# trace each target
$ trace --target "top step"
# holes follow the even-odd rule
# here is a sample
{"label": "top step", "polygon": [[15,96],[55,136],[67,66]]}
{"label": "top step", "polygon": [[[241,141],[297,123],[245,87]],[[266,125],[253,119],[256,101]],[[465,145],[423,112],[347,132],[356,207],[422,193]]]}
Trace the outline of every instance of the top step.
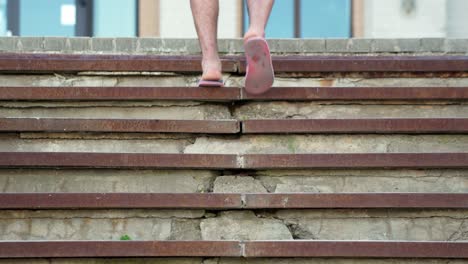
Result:
{"label": "top step", "polygon": [[[68,38],[46,37],[2,37],[0,41],[0,71],[66,72],[91,71],[140,71],[175,72],[200,72],[200,49],[197,39],[122,38]],[[274,58],[275,72],[300,72],[304,73],[323,72],[468,72],[468,39],[267,39]],[[225,72],[245,73],[245,65],[242,39],[220,39],[218,43],[220,53],[224,55],[223,66]]]}
{"label": "top step", "polygon": [[[73,54],[93,54],[162,55],[195,55],[201,53],[198,39],[189,39],[133,38],[100,38],[78,37],[67,38],[61,37],[0,37],[0,52],[11,53],[50,53]],[[366,39],[362,38],[348,39],[334,39],[267,39],[271,52],[276,55],[293,54],[327,55],[334,54],[390,54],[449,55],[468,55],[468,39],[425,38],[383,39]],[[244,53],[243,40],[239,39],[218,39],[218,49],[221,54],[239,55]]]}
{"label": "top step", "polygon": [[[166,56],[156,55],[118,55],[72,54],[45,54],[23,53],[2,53],[0,57],[0,71],[9,72],[78,72],[99,71],[138,72],[201,72],[201,57],[177,55]],[[432,56],[335,56],[286,55],[288,56],[273,56],[273,66],[276,73],[322,73],[345,72],[349,73],[374,72],[394,72],[398,73],[409,72],[415,73],[450,72],[468,72],[468,56],[454,56],[450,55]],[[222,58],[223,71],[230,73],[246,73],[246,62],[244,56],[228,56]]]}

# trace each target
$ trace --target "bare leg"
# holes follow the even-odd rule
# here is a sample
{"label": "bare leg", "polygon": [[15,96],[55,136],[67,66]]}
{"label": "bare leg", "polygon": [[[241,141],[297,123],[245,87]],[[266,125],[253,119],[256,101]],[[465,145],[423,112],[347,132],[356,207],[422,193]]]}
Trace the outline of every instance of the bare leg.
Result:
{"label": "bare leg", "polygon": [[219,0],[191,0],[191,8],[200,44],[203,56],[202,63],[203,72],[202,79],[205,80],[218,80],[222,78],[221,71],[221,62],[218,54],[217,37],[217,26],[219,10]]}
{"label": "bare leg", "polygon": [[265,28],[275,0],[247,0],[249,14],[250,24],[248,31],[244,34],[244,41],[252,37],[265,37]]}

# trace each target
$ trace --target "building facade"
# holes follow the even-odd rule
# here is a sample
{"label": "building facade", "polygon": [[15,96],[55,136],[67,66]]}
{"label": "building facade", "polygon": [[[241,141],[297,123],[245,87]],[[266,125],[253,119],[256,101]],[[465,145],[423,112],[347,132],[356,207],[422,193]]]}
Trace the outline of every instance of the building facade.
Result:
{"label": "building facade", "polygon": [[[463,12],[468,9],[468,1],[464,0],[291,0],[276,0],[266,32],[268,38],[343,38],[354,37],[377,38],[400,38],[445,37],[459,38],[468,37],[468,17]],[[18,0],[0,0],[0,35],[39,36],[85,36],[108,37],[133,37],[194,38],[196,34],[191,13],[189,0]],[[241,0],[220,0],[219,34],[219,38],[238,38],[247,30],[249,17],[246,4]]]}

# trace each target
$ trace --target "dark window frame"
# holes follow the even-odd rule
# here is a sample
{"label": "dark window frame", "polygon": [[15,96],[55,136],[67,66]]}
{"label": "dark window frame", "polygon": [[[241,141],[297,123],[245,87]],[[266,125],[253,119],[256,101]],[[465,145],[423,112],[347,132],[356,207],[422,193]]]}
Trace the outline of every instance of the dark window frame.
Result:
{"label": "dark window frame", "polygon": [[94,1],[92,0],[75,0],[76,12],[75,36],[87,36],[89,37],[93,36],[93,15]]}
{"label": "dark window frame", "polygon": [[8,0],[7,3],[7,30],[11,32],[13,36],[19,36],[20,22],[20,18],[19,20],[20,14],[20,1],[22,0]]}

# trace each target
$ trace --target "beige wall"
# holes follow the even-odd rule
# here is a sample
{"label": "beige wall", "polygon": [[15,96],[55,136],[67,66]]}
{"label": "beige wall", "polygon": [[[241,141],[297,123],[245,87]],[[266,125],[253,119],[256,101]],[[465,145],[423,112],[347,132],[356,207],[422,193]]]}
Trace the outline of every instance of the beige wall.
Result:
{"label": "beige wall", "polygon": [[403,8],[403,2],[406,0],[365,0],[364,9],[364,37],[373,38],[409,38],[432,37],[446,37],[447,11],[447,5],[446,0],[415,0],[415,8],[411,13],[406,13]]}
{"label": "beige wall", "polygon": [[[169,38],[192,38],[196,37],[196,33],[190,8],[190,1],[186,0],[182,1],[178,0],[160,0],[160,37]],[[218,34],[219,38],[235,38],[240,37],[239,30],[241,18],[240,0],[220,0],[220,6],[219,27]]]}
{"label": "beige wall", "polygon": [[447,17],[447,37],[454,38],[468,38],[468,14],[467,16],[468,8],[468,0],[448,0],[447,5],[448,16]]}

